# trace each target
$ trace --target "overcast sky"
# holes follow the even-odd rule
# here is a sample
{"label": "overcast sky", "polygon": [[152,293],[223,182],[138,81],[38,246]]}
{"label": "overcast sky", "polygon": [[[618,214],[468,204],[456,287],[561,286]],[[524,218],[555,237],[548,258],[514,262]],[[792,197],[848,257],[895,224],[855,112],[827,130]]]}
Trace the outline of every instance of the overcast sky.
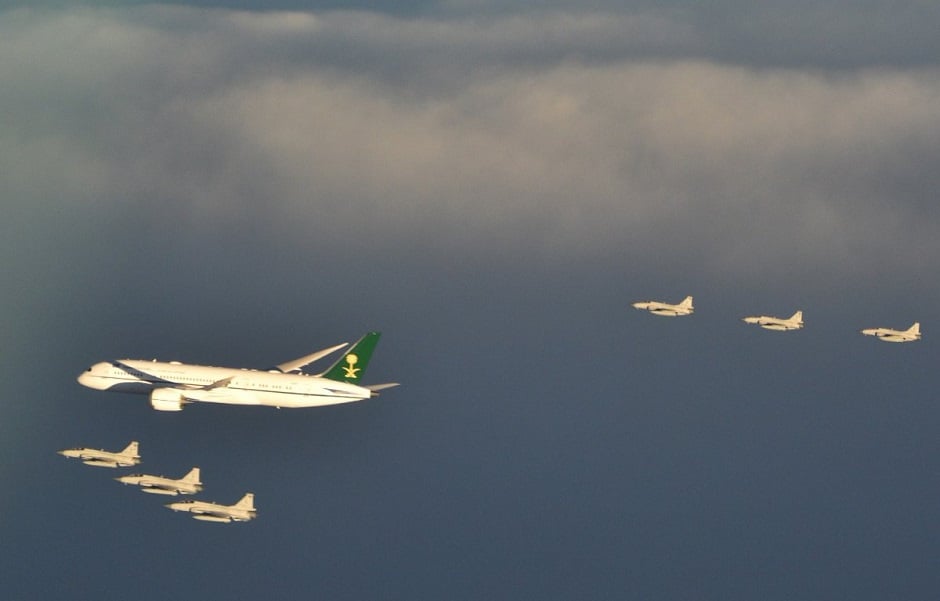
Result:
{"label": "overcast sky", "polygon": [[[0,597],[15,599],[164,597],[342,599],[931,599],[937,589],[938,413],[933,392],[940,247],[940,10],[934,2],[631,2],[406,2],[240,2],[0,2],[0,175],[4,358],[0,381]],[[293,412],[233,407],[188,407],[179,415],[155,414],[145,398],[85,391],[73,379],[93,362],[127,356],[263,368],[373,330],[385,333],[366,379],[404,385],[357,405]],[[248,488],[257,493],[259,520],[229,527],[194,522],[108,480],[113,474],[67,462],[53,451],[70,446],[118,447],[139,438],[146,469],[172,475],[201,464],[208,499],[231,503]],[[628,304],[649,298],[678,299],[696,297],[696,315],[671,321],[640,314]],[[739,318],[754,313],[788,315],[803,308],[807,330],[786,334],[751,330]],[[865,326],[907,327],[918,319],[925,340],[889,346],[857,334]]]}

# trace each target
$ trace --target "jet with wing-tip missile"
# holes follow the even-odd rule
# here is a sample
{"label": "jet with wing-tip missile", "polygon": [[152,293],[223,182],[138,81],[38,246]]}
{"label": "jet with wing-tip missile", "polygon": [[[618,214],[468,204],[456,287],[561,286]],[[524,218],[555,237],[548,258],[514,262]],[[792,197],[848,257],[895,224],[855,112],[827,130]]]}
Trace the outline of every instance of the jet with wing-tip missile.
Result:
{"label": "jet with wing-tip missile", "polygon": [[200,467],[193,467],[188,473],[181,478],[177,479],[148,474],[133,474],[114,478],[126,485],[135,485],[140,487],[143,492],[154,494],[172,495],[185,494],[194,494],[202,490],[202,483],[200,479]]}
{"label": "jet with wing-tip missile", "polygon": [[876,337],[880,340],[888,342],[909,342],[921,339],[920,322],[915,322],[911,327],[906,330],[898,330],[887,328],[872,328],[860,330],[862,334]]}
{"label": "jet with wing-tip missile", "polygon": [[637,309],[648,311],[654,315],[667,316],[680,316],[689,315],[694,312],[693,301],[693,296],[687,296],[684,300],[677,304],[671,304],[658,301],[644,301],[633,303],[632,306]]}
{"label": "jet with wing-tip missile", "polygon": [[753,316],[743,318],[743,321],[750,324],[755,324],[765,329],[779,331],[786,331],[795,330],[803,328],[803,315],[802,311],[796,311],[790,318],[782,318],[770,316]]}
{"label": "jet with wing-tip missile", "polygon": [[195,500],[187,500],[170,503],[165,506],[176,512],[189,512],[195,520],[226,523],[234,521],[247,521],[253,519],[258,515],[254,505],[254,494],[249,492],[244,495],[239,501],[232,505],[223,505],[218,503]]}
{"label": "jet with wing-tip missile", "polygon": [[132,441],[121,451],[117,452],[113,452],[83,447],[66,449],[57,452],[62,455],[68,458],[77,458],[87,465],[112,468],[133,466],[140,463],[140,456],[138,451],[139,443],[136,441]]}

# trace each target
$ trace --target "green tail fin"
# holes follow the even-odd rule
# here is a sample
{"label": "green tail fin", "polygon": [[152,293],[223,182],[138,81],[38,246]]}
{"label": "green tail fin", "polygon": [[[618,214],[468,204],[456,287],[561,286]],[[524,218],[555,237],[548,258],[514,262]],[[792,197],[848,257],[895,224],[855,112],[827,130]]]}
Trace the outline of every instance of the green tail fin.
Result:
{"label": "green tail fin", "polygon": [[328,379],[355,384],[359,384],[380,337],[380,332],[369,332],[353,345],[342,357],[320,376]]}

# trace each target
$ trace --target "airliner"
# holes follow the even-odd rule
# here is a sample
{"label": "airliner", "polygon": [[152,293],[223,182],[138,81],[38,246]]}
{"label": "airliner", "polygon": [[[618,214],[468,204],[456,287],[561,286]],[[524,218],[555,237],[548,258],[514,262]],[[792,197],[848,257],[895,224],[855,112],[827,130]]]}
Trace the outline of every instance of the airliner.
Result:
{"label": "airliner", "polygon": [[880,340],[888,342],[909,342],[919,340],[921,337],[919,322],[915,322],[911,327],[906,330],[896,330],[888,328],[873,328],[861,330],[861,334],[875,336]]}
{"label": "airliner", "polygon": [[181,411],[185,404],[197,402],[243,405],[260,405],[281,408],[313,407],[358,401],[376,396],[378,391],[399,385],[395,383],[362,385],[361,380],[380,336],[380,332],[369,332],[360,339],[327,370],[317,375],[307,375],[300,370],[307,365],[348,345],[343,343],[279,365],[269,370],[220,367],[186,364],[176,361],[165,362],[125,359],[98,363],[90,367],[76,379],[81,385],[98,390],[149,395],[152,408],[159,411]]}
{"label": "airliner", "polygon": [[133,474],[115,478],[118,482],[139,486],[143,492],[166,495],[189,494],[194,494],[202,490],[202,483],[200,479],[200,467],[193,467],[183,478],[176,479],[148,474]]}
{"label": "airliner", "polygon": [[136,441],[132,441],[121,451],[115,452],[83,447],[66,449],[57,452],[68,458],[79,458],[84,464],[92,466],[114,468],[121,467],[127,467],[139,464],[141,460],[138,449],[140,444]]}
{"label": "airliner", "polygon": [[671,304],[658,301],[649,301],[635,302],[632,306],[637,309],[646,310],[655,315],[666,316],[680,316],[689,315],[694,312],[693,301],[693,296],[688,296],[678,304]]}
{"label": "airliner", "polygon": [[195,500],[188,500],[171,503],[164,506],[175,511],[182,511],[191,513],[193,518],[197,520],[226,523],[234,521],[247,521],[253,519],[258,515],[254,505],[254,494],[249,492],[244,495],[239,501],[232,505],[226,505],[210,502]]}
{"label": "airliner", "polygon": [[758,325],[763,328],[768,330],[785,331],[794,330],[803,328],[803,315],[802,311],[796,311],[790,318],[784,318],[769,316],[755,316],[742,318],[744,322]]}

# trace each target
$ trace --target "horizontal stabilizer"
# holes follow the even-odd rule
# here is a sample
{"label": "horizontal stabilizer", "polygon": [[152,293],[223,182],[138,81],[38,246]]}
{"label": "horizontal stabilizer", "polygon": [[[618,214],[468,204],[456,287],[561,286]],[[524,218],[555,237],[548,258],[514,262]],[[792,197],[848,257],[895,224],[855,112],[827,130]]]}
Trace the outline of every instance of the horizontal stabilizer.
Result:
{"label": "horizontal stabilizer", "polygon": [[376,396],[379,391],[398,386],[401,385],[398,383],[384,383],[380,384],[370,385],[363,387],[373,392],[373,396]]}
{"label": "horizontal stabilizer", "polygon": [[329,348],[318,351],[300,358],[277,365],[276,368],[282,372],[286,373],[303,368],[305,366],[330,354],[348,345],[349,344],[344,342]]}

